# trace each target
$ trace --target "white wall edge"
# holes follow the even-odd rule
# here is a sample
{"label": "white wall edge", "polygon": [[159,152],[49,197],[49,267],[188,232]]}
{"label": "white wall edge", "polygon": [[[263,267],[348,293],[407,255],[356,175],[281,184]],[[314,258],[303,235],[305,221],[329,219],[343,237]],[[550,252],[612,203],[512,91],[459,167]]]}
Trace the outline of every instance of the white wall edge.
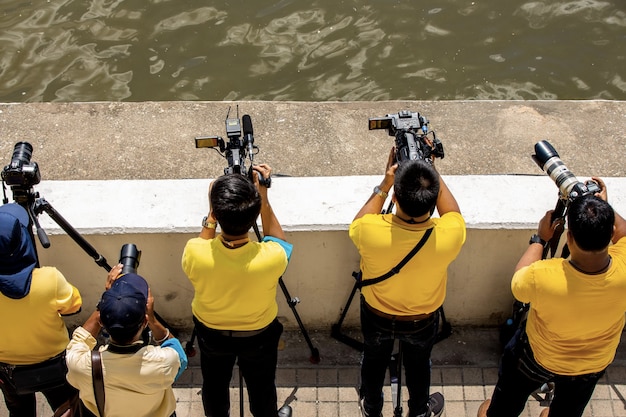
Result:
{"label": "white wall edge", "polygon": [[[207,192],[210,179],[173,179],[167,180],[48,181],[38,184],[33,189],[44,199],[79,233],[87,235],[146,233],[198,233],[201,220],[208,210]],[[559,191],[554,182],[546,175],[529,176],[507,175],[444,176],[444,179],[457,199],[469,229],[533,229],[546,211],[555,207]],[[378,176],[317,177],[275,177],[270,192],[270,201],[285,231],[341,231],[347,229],[354,216],[382,179]],[[626,178],[604,178],[608,188],[609,201],[622,216],[626,213]],[[41,213],[39,220],[46,233],[53,235],[66,233],[47,214]],[[590,178],[580,176],[581,181]]]}

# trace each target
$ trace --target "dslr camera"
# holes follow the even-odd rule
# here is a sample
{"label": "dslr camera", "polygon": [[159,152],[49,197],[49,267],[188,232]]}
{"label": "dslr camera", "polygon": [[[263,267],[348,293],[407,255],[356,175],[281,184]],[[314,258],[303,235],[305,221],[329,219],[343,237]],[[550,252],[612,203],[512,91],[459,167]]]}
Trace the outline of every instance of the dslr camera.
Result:
{"label": "dslr camera", "polygon": [[601,191],[596,182],[589,180],[584,183],[579,181],[573,173],[568,169],[560,158],[554,147],[547,140],[543,140],[535,144],[535,153],[532,157],[533,161],[545,172],[546,172],[555,183],[559,189],[560,198],[566,204],[580,197],[588,195],[593,195]]}
{"label": "dslr camera", "polygon": [[[386,117],[373,118],[369,118],[369,130],[382,129],[387,129],[389,135],[395,137],[396,157],[398,164],[408,160],[422,160],[432,163],[431,157],[444,158],[444,151],[442,143],[436,136],[434,131],[429,132],[428,127],[429,121],[419,113],[406,110],[402,110],[395,114],[387,114]],[[429,143],[428,137],[429,133],[432,136]]]}
{"label": "dslr camera", "polygon": [[137,269],[139,265],[141,255],[141,251],[137,247],[135,244],[124,244],[121,249],[119,263],[122,264],[122,269],[121,274],[133,273],[137,273]]}
{"label": "dslr camera", "polygon": [[5,166],[1,174],[2,179],[5,183],[13,188],[22,188],[26,189],[30,188],[41,181],[41,175],[37,162],[31,162],[33,147],[29,142],[19,142],[15,144],[10,164]]}
{"label": "dslr camera", "polygon": [[[195,144],[196,148],[212,148],[217,150],[219,154],[227,160],[228,165],[224,170],[224,174],[229,174],[236,173],[251,176],[253,167],[253,157],[259,152],[259,148],[254,143],[253,129],[251,117],[246,114],[240,120],[238,116],[231,118],[229,117],[230,111],[230,107],[225,121],[227,141],[219,136],[201,136],[195,138]],[[259,181],[261,185],[269,188],[271,184],[271,178],[266,179],[259,175]],[[246,167],[248,160],[250,165]]]}

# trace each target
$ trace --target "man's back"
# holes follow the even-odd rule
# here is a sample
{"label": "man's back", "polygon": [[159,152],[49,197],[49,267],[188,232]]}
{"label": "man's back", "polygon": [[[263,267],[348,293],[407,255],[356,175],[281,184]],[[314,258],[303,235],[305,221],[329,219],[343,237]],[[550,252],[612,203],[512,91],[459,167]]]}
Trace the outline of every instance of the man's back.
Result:
{"label": "man's back", "polygon": [[567,260],[559,258],[540,261],[520,270],[515,275],[512,284],[513,295],[520,301],[530,303],[531,307],[526,328],[536,360],[547,369],[562,375],[576,375],[597,372],[605,368],[612,362],[624,323],[624,314],[626,310],[626,238],[622,238],[619,242],[609,248],[612,263],[606,272],[599,274],[586,274],[579,271]]}

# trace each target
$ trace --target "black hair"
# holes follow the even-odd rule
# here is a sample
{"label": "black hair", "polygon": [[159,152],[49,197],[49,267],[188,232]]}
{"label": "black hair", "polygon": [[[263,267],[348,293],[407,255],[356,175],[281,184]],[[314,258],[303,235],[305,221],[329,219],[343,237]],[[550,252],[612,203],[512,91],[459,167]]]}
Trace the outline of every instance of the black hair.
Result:
{"label": "black hair", "polygon": [[213,184],[210,194],[210,202],[213,213],[221,228],[225,233],[235,236],[242,235],[248,232],[255,222],[260,213],[261,207],[261,197],[253,182],[246,176],[239,174],[229,174],[219,177]]}
{"label": "black hair", "polygon": [[428,163],[422,160],[408,160],[400,163],[396,171],[394,183],[394,191],[397,203],[404,213],[412,217],[418,217],[430,212],[434,209],[438,197],[440,186],[439,176],[435,169]]}
{"label": "black hair", "polygon": [[615,219],[615,214],[613,209],[608,203],[596,196],[589,195],[575,199],[570,203],[567,214],[568,228],[578,247],[586,251],[596,251],[601,250],[607,247],[611,241]]}
{"label": "black hair", "polygon": [[131,344],[131,343],[143,325],[143,320],[135,326],[127,328],[121,328],[105,329],[113,341],[117,344],[122,346]]}

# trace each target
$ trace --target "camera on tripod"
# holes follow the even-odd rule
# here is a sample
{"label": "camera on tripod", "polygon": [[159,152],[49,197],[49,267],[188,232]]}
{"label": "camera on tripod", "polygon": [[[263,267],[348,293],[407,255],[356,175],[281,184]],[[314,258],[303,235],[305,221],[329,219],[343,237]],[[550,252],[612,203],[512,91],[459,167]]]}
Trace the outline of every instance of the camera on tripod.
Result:
{"label": "camera on tripod", "polygon": [[[436,135],[434,131],[429,132],[428,127],[429,121],[419,113],[407,110],[403,110],[395,114],[387,114],[386,117],[374,118],[369,118],[369,130],[382,129],[387,129],[389,136],[395,136],[396,156],[396,161],[399,163],[409,160],[415,160],[419,159],[432,163],[431,156],[442,158],[444,157],[444,152],[443,145]],[[433,135],[429,142],[428,135]]]}
{"label": "camera on tripod", "polygon": [[136,273],[139,265],[141,255],[141,251],[136,248],[138,247],[134,244],[124,244],[121,249],[119,263],[122,264],[122,269],[121,274]]}
{"label": "camera on tripod", "polygon": [[19,142],[15,144],[10,164],[5,166],[1,174],[2,179],[5,183],[13,188],[29,188],[41,181],[41,175],[37,162],[31,162],[33,148],[31,144],[27,142]]}
{"label": "camera on tripod", "polygon": [[547,140],[543,140],[535,144],[535,153],[532,157],[533,161],[544,171],[550,176],[559,189],[560,199],[563,200],[565,205],[577,198],[588,195],[593,195],[601,191],[596,182],[589,180],[584,183],[579,181],[573,173],[568,169],[560,158],[554,147]]}
{"label": "camera on tripod", "polygon": [[[259,151],[258,146],[254,145],[254,140],[252,122],[251,117],[246,114],[240,120],[238,116],[234,118],[229,117],[230,111],[229,107],[225,122],[227,141],[219,136],[201,136],[195,138],[195,144],[196,148],[212,148],[217,150],[219,154],[227,160],[228,165],[224,170],[224,174],[229,174],[236,173],[251,176],[253,167],[253,158]],[[259,175],[259,181],[261,185],[269,188],[271,184],[271,178],[266,179]],[[250,166],[246,167],[248,158]]]}

